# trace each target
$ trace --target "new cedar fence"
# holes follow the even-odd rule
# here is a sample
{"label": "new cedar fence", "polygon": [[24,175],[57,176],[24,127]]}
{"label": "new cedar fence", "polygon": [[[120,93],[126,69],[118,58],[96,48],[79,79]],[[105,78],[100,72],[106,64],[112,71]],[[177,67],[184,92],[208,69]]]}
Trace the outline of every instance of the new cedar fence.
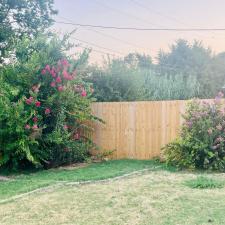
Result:
{"label": "new cedar fence", "polygon": [[94,128],[93,139],[96,144],[106,151],[113,150],[117,150],[113,153],[112,158],[117,159],[125,158],[142,159],[150,159],[159,156],[161,152],[161,148],[173,140],[179,135],[179,131],[182,123],[182,114],[185,110],[186,101],[152,101],[150,102],[131,102],[93,103],[92,108],[93,114],[105,121],[105,124],[97,123],[94,124]]}

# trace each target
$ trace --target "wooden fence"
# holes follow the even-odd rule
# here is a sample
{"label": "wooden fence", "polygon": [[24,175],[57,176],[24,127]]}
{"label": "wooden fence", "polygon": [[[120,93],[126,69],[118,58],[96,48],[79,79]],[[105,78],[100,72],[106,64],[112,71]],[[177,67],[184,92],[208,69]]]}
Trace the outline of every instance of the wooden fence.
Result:
{"label": "wooden fence", "polygon": [[93,114],[105,121],[105,124],[97,123],[94,126],[93,141],[99,146],[106,151],[116,149],[112,157],[116,159],[126,158],[143,159],[150,159],[159,156],[163,146],[173,140],[178,136],[180,127],[182,123],[182,114],[185,110],[186,101],[153,101],[149,102],[133,102],[103,103],[93,103],[92,108]]}

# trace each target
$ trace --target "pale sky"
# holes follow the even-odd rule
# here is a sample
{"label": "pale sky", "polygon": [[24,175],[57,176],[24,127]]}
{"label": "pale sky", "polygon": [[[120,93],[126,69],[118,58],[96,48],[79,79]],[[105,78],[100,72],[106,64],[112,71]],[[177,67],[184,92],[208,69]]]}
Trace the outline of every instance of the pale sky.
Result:
{"label": "pale sky", "polygon": [[[154,28],[225,28],[225,0],[134,0],[55,0],[55,8],[60,12],[55,19],[59,21],[108,26],[129,27]],[[138,52],[148,54],[155,58],[159,49],[168,50],[168,46],[172,44],[176,39],[183,38],[193,42],[194,39],[202,41],[205,47],[211,47],[214,52],[218,52],[225,51],[225,31],[209,32],[195,32],[153,31],[141,31],[107,30],[96,28],[87,28],[69,25],[55,24],[54,29],[63,33],[71,31],[77,27],[77,32],[72,36],[80,40],[71,39],[71,42],[78,43],[82,43],[83,47],[87,46],[92,47],[93,51],[91,54],[91,62],[101,63],[103,53],[97,52],[98,51],[115,55],[115,57],[121,57],[131,52]],[[82,49],[77,48],[74,53]]]}

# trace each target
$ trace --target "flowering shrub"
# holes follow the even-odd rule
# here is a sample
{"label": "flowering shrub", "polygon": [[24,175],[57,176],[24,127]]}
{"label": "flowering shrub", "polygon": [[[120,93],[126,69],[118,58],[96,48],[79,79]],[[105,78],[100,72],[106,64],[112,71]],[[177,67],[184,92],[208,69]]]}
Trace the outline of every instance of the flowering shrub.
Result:
{"label": "flowering shrub", "polygon": [[206,101],[194,100],[189,103],[186,113],[184,115],[185,120],[182,129],[180,138],[173,142],[169,144],[164,148],[164,152],[167,163],[173,164],[179,167],[183,167],[194,168],[218,170],[225,171],[225,108],[222,102],[223,93],[219,93],[214,101]]}
{"label": "flowering shrub", "polygon": [[[30,164],[41,166],[51,167],[73,162],[84,160],[88,155],[89,150],[93,146],[90,140],[85,137],[84,131],[90,128],[86,125],[86,121],[96,119],[91,115],[90,102],[91,89],[89,84],[85,83],[77,73],[76,68],[76,62],[69,61],[66,59],[62,59],[53,65],[46,65],[35,72],[31,75],[30,83],[27,83],[23,90],[23,95],[16,93],[13,97],[13,91],[10,92],[7,89],[9,85],[3,89],[5,93],[0,93],[0,106],[2,110],[0,113],[0,132],[1,136],[0,157],[0,166],[4,166],[16,168]],[[8,96],[12,92],[12,99]],[[15,93],[15,88],[10,87]]]}

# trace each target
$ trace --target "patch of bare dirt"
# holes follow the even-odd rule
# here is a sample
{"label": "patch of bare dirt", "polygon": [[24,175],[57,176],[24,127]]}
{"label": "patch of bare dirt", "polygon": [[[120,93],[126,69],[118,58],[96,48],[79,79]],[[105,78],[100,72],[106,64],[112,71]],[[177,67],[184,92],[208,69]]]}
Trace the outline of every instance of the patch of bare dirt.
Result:
{"label": "patch of bare dirt", "polygon": [[59,169],[66,170],[72,170],[86,167],[91,164],[87,163],[75,163],[73,164],[67,165],[59,167],[58,169],[61,170]]}

